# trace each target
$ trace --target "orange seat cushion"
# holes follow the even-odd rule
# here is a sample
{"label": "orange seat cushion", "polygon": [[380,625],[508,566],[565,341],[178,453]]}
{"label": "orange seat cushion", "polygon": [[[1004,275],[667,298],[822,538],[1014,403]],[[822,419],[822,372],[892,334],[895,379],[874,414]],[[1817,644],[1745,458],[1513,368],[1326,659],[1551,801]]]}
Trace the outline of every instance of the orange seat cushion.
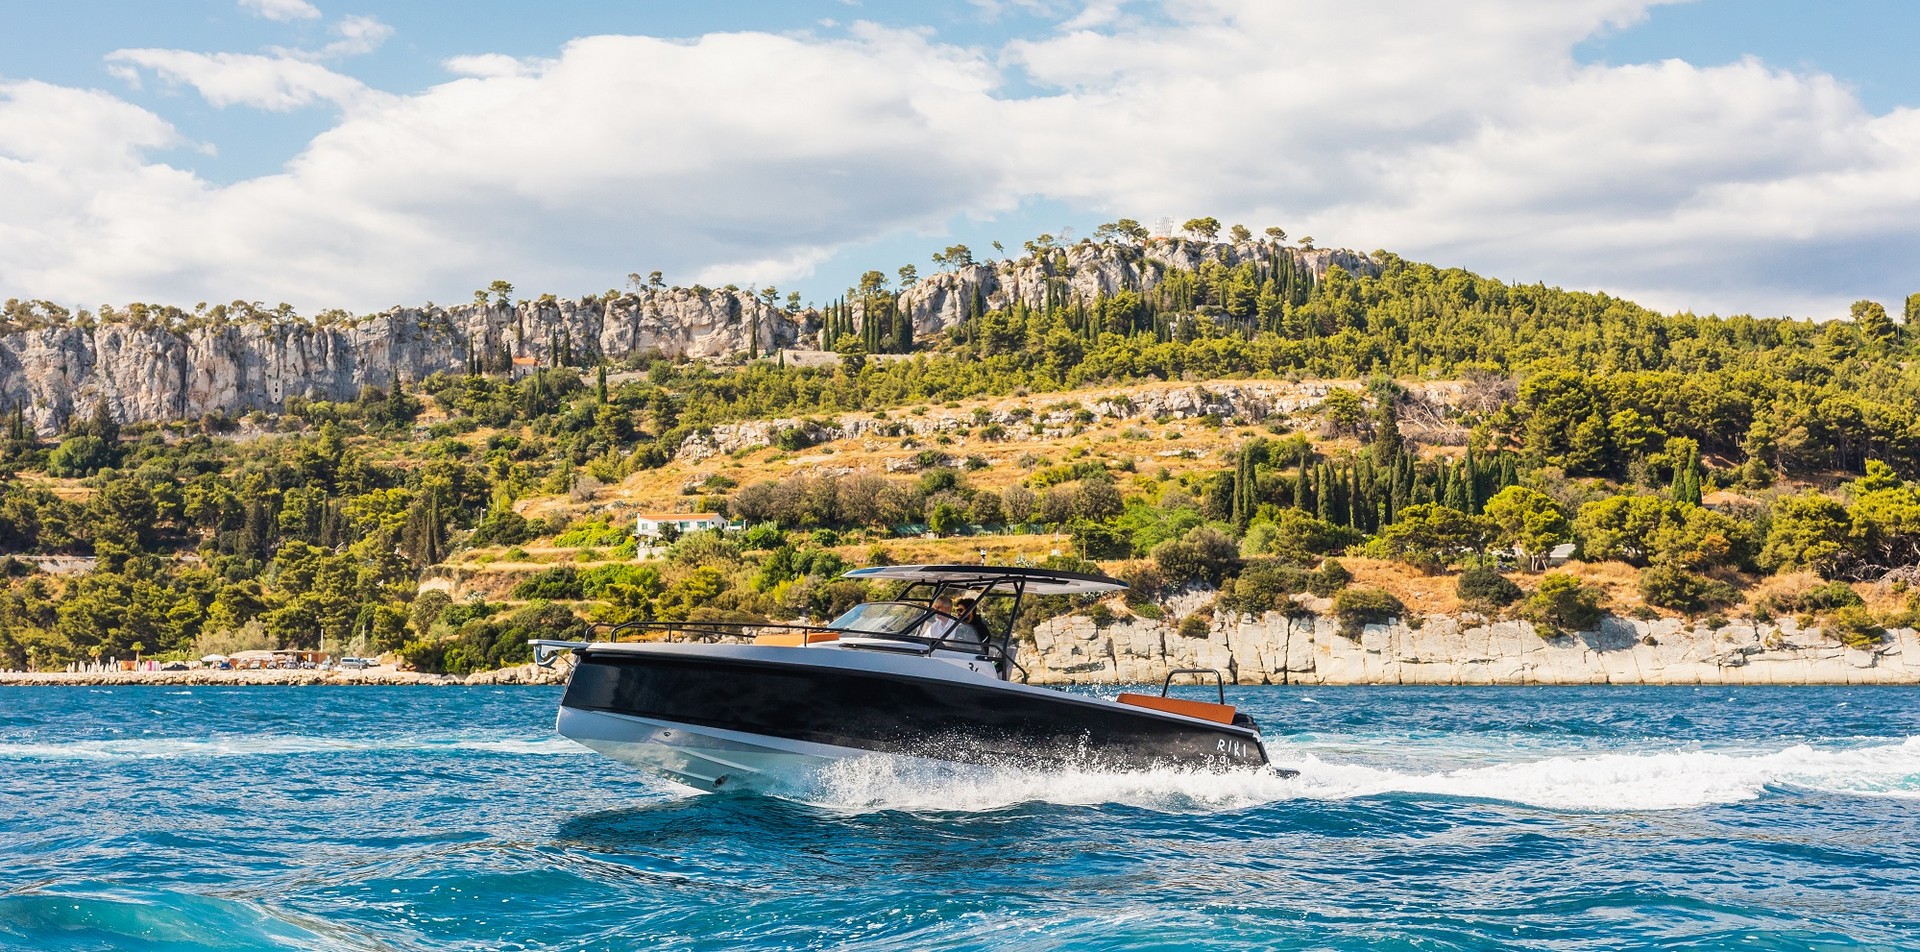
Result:
{"label": "orange seat cushion", "polygon": [[1232,723],[1236,713],[1235,706],[1175,698],[1137,694],[1123,693],[1116,698],[1121,703],[1226,724]]}

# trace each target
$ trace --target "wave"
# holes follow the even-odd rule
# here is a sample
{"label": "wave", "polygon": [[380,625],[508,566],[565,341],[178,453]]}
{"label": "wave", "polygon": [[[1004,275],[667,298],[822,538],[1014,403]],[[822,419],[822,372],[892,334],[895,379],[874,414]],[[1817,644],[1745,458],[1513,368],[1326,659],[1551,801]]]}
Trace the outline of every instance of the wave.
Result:
{"label": "wave", "polygon": [[387,947],[353,934],[336,924],[280,911],[261,904],[166,890],[84,892],[70,887],[48,892],[32,891],[0,895],[0,947],[44,949],[59,948],[146,948],[228,950],[276,949],[370,949]]}
{"label": "wave", "polygon": [[1920,736],[1897,743],[1834,749],[1801,744],[1771,751],[1676,750],[1671,752],[1578,754],[1426,772],[1322,761],[1310,751],[1295,751],[1287,765],[1301,770],[1298,778],[1253,771],[1222,773],[1175,770],[1124,772],[994,769],[877,758],[852,759],[829,768],[798,799],[831,809],[983,812],[1038,802],[1077,806],[1122,805],[1167,812],[1206,812],[1247,808],[1286,800],[1335,800],[1398,795],[1430,795],[1510,802],[1548,809],[1603,812],[1675,810],[1758,799],[1768,787],[1794,787],[1838,794],[1920,799]]}
{"label": "wave", "polygon": [[268,735],[203,738],[155,738],[75,741],[56,743],[0,743],[0,761],[94,761],[281,756],[295,756],[320,753],[403,751],[434,753],[484,752],[528,756],[586,755],[587,750],[560,737],[528,739],[439,736],[384,738],[335,738],[302,736]]}

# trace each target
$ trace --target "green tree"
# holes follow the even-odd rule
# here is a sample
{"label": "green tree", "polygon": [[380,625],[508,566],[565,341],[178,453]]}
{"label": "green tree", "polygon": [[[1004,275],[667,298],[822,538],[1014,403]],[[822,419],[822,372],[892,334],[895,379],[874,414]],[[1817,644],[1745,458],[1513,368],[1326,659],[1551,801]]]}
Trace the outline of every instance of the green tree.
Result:
{"label": "green tree", "polygon": [[1554,547],[1572,540],[1572,531],[1564,513],[1552,499],[1539,491],[1519,486],[1509,486],[1490,498],[1485,507],[1485,515],[1495,527],[1497,542],[1511,547],[1528,559],[1530,568],[1537,571],[1545,566]]}
{"label": "green tree", "polygon": [[1214,241],[1218,235],[1221,225],[1218,219],[1209,216],[1189,219],[1182,226],[1183,231],[1205,241]]}
{"label": "green tree", "polygon": [[1896,340],[1899,335],[1899,327],[1892,322],[1884,306],[1869,300],[1859,300],[1850,307],[1850,318],[1865,340],[1876,343],[1887,344]]}
{"label": "green tree", "polygon": [[1774,506],[1764,547],[1759,558],[1762,564],[1779,570],[1812,569],[1824,577],[1832,578],[1848,558],[1850,519],[1844,506],[1834,499],[1812,491],[1781,498]]}
{"label": "green tree", "polygon": [[1431,503],[1413,504],[1401,512],[1399,520],[1381,531],[1381,541],[1393,558],[1431,573],[1440,571],[1450,565],[1485,549],[1494,537],[1494,530],[1488,519]]}
{"label": "green tree", "polygon": [[1589,561],[1618,560],[1641,566],[1649,565],[1654,555],[1653,538],[1662,525],[1682,519],[1680,504],[1653,496],[1615,496],[1582,505],[1573,521],[1573,529],[1583,558]]}
{"label": "green tree", "polygon": [[849,374],[859,374],[866,365],[867,350],[859,338],[852,334],[844,334],[835,342],[834,351],[840,356],[842,368]]}

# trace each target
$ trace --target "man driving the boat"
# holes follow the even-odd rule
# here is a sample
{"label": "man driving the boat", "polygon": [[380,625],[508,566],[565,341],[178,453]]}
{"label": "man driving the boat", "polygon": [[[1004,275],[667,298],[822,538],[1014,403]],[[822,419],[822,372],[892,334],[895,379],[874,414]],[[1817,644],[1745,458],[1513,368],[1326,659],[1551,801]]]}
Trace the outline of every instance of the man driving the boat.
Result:
{"label": "man driving the boat", "polygon": [[979,596],[974,593],[965,593],[955,600],[956,618],[959,624],[959,631],[952,636],[956,640],[976,641],[984,645],[989,639],[985,626],[978,612]]}

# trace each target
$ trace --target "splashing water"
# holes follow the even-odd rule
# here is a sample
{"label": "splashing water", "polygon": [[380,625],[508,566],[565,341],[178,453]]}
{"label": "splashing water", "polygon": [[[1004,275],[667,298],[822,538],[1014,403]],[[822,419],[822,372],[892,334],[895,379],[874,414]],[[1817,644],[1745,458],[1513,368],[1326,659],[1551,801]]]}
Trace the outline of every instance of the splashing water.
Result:
{"label": "splashing water", "polygon": [[[1236,810],[1293,800],[1336,800],[1399,794],[1420,794],[1493,800],[1548,808],[1584,811],[1670,810],[1757,799],[1768,786],[1792,786],[1845,794],[1920,798],[1920,737],[1901,742],[1838,750],[1818,750],[1804,744],[1768,752],[1734,753],[1696,750],[1661,753],[1565,756],[1428,773],[1419,773],[1323,760],[1311,750],[1298,750],[1289,762],[1301,775],[1288,779],[1268,771],[1207,772],[1172,769],[1128,772],[1003,769],[874,758],[847,760],[825,771],[816,788],[793,794],[799,800],[831,809],[988,812],[1026,803],[1090,806],[1113,804],[1178,813]],[[1472,746],[1459,752],[1465,757],[1485,753]]]}

